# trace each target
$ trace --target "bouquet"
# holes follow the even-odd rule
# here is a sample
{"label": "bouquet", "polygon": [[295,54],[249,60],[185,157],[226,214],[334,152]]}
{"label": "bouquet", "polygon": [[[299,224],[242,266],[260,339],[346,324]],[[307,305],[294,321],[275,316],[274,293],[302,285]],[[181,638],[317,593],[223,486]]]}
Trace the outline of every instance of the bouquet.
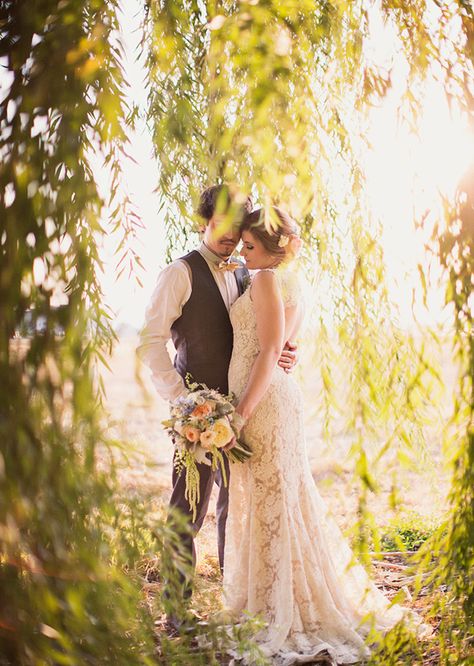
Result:
{"label": "bouquet", "polygon": [[210,389],[205,384],[187,383],[190,391],[187,395],[179,398],[171,404],[171,418],[163,422],[175,445],[176,449],[174,464],[178,472],[185,470],[186,497],[193,512],[193,520],[196,520],[196,506],[199,499],[199,472],[196,463],[203,463],[217,469],[220,465],[224,484],[228,485],[224,462],[224,455],[227,455],[230,462],[244,462],[252,455],[251,449],[245,444],[239,441],[228,451],[221,450],[234,438],[238,438],[242,418],[236,413],[232,401],[233,395],[224,396],[216,390]]}

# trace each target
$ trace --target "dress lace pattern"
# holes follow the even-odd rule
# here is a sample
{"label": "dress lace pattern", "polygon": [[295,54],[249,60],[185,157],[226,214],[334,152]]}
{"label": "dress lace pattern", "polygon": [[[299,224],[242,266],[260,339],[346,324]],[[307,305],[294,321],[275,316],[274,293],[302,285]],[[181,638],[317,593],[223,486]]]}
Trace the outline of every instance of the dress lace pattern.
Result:
{"label": "dress lace pattern", "polygon": [[[225,557],[224,586],[224,605],[236,616],[246,613],[261,616],[268,625],[256,636],[262,651],[280,666],[312,661],[325,650],[337,665],[358,662],[370,654],[363,640],[368,630],[367,613],[374,613],[376,628],[383,631],[394,625],[407,611],[399,606],[390,607],[387,599],[374,585],[361,565],[355,564],[348,544],[326,508],[312,477],[306,451],[301,392],[293,377],[277,366],[268,390],[244,428],[243,437],[253,448],[253,455],[249,463],[232,465]],[[234,331],[234,346],[229,372],[229,388],[238,396],[242,393],[259,348],[253,306],[249,288],[231,307],[231,319]],[[276,271],[286,307],[302,299],[298,284],[291,276]]]}

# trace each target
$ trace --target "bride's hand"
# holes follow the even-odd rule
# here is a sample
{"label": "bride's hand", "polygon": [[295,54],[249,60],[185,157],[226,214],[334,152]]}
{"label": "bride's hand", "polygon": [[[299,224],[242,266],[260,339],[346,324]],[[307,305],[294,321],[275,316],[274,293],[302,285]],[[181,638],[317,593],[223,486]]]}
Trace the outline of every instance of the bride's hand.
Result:
{"label": "bride's hand", "polygon": [[223,451],[229,451],[237,444],[237,440],[244,425],[246,421],[242,414],[239,410],[239,406],[237,406],[233,415],[233,425],[236,430],[237,428],[237,433],[235,434],[227,445],[223,447]]}
{"label": "bride's hand", "polygon": [[238,431],[236,437],[238,437],[247,420],[248,420],[248,416],[240,403],[236,408],[233,417],[233,423],[237,430]]}
{"label": "bride's hand", "polygon": [[285,346],[278,362],[278,365],[283,368],[285,372],[290,373],[294,368],[298,360],[297,355],[297,351],[298,347],[297,344],[290,341],[288,341]]}
{"label": "bride's hand", "polygon": [[227,445],[224,446],[222,450],[226,452],[229,451],[236,445],[237,441],[236,437],[234,436]]}

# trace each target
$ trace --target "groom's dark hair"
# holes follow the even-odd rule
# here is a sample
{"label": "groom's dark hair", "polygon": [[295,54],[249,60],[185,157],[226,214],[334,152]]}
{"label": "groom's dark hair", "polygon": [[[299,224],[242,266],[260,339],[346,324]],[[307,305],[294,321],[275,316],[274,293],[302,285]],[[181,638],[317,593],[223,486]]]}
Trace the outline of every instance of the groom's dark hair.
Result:
{"label": "groom's dark hair", "polygon": [[253,204],[250,196],[243,194],[237,187],[224,183],[206,188],[201,194],[197,211],[198,215],[208,221],[213,217],[218,207],[220,212],[226,213],[231,205],[236,206],[236,216],[239,222],[252,211]]}

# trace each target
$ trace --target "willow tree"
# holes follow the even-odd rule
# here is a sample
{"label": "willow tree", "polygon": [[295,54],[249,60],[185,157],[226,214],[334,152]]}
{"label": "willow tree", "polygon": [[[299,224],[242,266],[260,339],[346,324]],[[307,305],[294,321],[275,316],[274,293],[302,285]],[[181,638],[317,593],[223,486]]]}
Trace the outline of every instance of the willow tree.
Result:
{"label": "willow tree", "polygon": [[[388,451],[407,457],[403,447],[412,446],[419,423],[418,408],[430,398],[426,377],[431,360],[396,328],[385,282],[385,269],[377,222],[371,214],[364,196],[363,152],[367,149],[370,106],[381,102],[391,87],[392,63],[378,62],[372,48],[374,17],[381,17],[396,60],[404,60],[407,74],[399,108],[406,121],[417,127],[424,83],[433,78],[441,82],[452,105],[473,118],[474,17],[471,3],[387,0],[381,2],[262,0],[204,2],[148,1],[142,44],[148,55],[149,121],[153,132],[156,157],[160,165],[159,185],[171,249],[186,244],[196,224],[194,212],[198,190],[220,180],[235,182],[265,205],[282,203],[301,222],[310,253],[317,248],[319,262],[331,280],[331,331],[323,317],[319,323],[316,343],[322,350],[323,372],[329,407],[336,392],[331,375],[331,339],[336,339],[347,359],[344,381],[349,388],[343,407],[355,436],[352,449],[359,486],[359,544],[363,556],[370,540],[378,540],[367,506]],[[434,235],[432,244],[445,268],[447,300],[456,304],[455,337],[461,364],[461,390],[454,403],[457,437],[450,444],[454,467],[449,516],[435,549],[439,557],[435,581],[449,583],[446,608],[455,609],[456,629],[450,632],[451,619],[440,627],[456,645],[456,663],[467,663],[470,640],[455,640],[460,625],[472,641],[473,599],[472,392],[472,209],[464,202],[463,223],[451,209],[443,236]],[[374,455],[366,444],[383,436],[385,444]],[[452,657],[447,650],[443,657],[447,664]]]}
{"label": "willow tree", "polygon": [[[168,565],[170,585],[175,568],[186,565],[179,558],[177,538],[141,498],[128,497],[116,483],[112,440],[104,425],[101,387],[96,368],[115,342],[111,318],[101,292],[99,245],[110,230],[120,233],[118,266],[130,258],[127,236],[133,233],[136,220],[128,199],[119,186],[121,167],[136,109],[126,106],[119,3],[107,0],[44,0],[36,3],[8,0],[0,3],[0,63],[2,67],[0,119],[0,663],[9,665],[108,664],[127,666],[156,663],[213,664],[229,635],[204,627],[205,645],[197,651],[188,636],[177,642],[157,633],[142,588],[139,565],[147,555],[160,560],[161,574]],[[102,192],[93,165],[109,173],[110,191]],[[167,599],[167,611],[181,611],[182,599],[178,596]],[[233,642],[248,641],[245,627]]]}
{"label": "willow tree", "polygon": [[[127,507],[117,509],[109,471],[97,467],[97,452],[104,440],[98,394],[91,367],[113,338],[100,288],[98,242],[106,230],[100,221],[105,202],[100,195],[91,165],[91,156],[98,152],[116,177],[120,171],[119,156],[126,144],[126,125],[130,111],[124,104],[124,87],[116,3],[103,0],[46,0],[32,4],[13,0],[0,3],[0,55],[3,97],[0,107],[0,662],[12,664],[150,664],[153,647],[151,618],[143,609],[139,585],[122,571],[137,552],[127,540],[125,522],[120,519]],[[34,314],[35,323],[29,342],[15,338],[28,310]]]}
{"label": "willow tree", "polygon": [[[111,0],[5,0],[0,3],[0,56],[5,82],[0,109],[0,429],[0,651],[6,663],[148,663],[152,653],[150,619],[141,606],[137,584],[121,570],[137,556],[136,533],[129,539],[125,504],[118,507],[109,476],[97,467],[97,448],[104,439],[98,393],[92,379],[92,366],[114,338],[100,288],[98,243],[107,230],[102,219],[105,203],[118,212],[111,224],[131,228],[115,195],[128,125],[136,112],[126,108],[118,26],[118,2]],[[250,0],[246,2],[163,2],[147,3],[142,46],[147,50],[150,91],[149,112],[160,169],[160,187],[171,243],[178,246],[192,234],[195,198],[202,186],[224,179],[235,181],[266,203],[289,203],[332,281],[334,299],[331,314],[348,359],[348,417],[357,432],[353,448],[360,482],[361,547],[370,535],[364,506],[377,481],[369,451],[362,444],[368,434],[377,437],[384,420],[390,425],[387,448],[410,438],[409,424],[423,395],[419,366],[409,348],[400,349],[384,284],[384,269],[375,220],[366,215],[360,159],[366,138],[366,109],[390,88],[390,73],[370,57],[372,3]],[[434,239],[447,275],[448,297],[455,305],[457,346],[462,367],[462,383],[453,413],[453,479],[449,530],[433,544],[438,563],[434,581],[449,584],[447,637],[458,638],[456,660],[467,660],[468,642],[461,639],[472,631],[472,460],[472,195],[465,190],[448,210],[442,233]],[[469,2],[440,3],[391,1],[377,5],[395,36],[396,47],[408,63],[406,115],[417,114],[416,89],[432,74],[442,78],[453,103],[472,113],[472,12]],[[27,345],[13,338],[28,310],[42,316],[46,326],[36,329]],[[112,181],[110,197],[101,195],[92,168],[94,152],[104,159]],[[329,355],[324,370],[328,390],[332,386]],[[206,659],[190,651],[187,664]],[[171,663],[184,661],[168,646]],[[330,337],[322,321],[319,341]]]}

